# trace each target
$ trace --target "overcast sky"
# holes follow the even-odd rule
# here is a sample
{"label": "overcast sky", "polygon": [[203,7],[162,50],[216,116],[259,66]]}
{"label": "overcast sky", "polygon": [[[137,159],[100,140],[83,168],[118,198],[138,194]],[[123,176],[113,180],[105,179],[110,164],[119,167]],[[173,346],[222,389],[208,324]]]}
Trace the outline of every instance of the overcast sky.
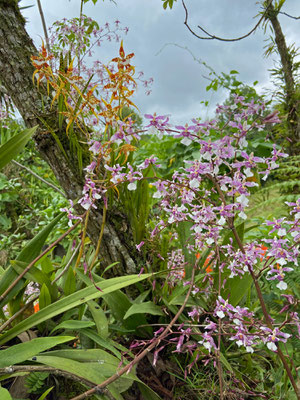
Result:
{"label": "overcast sky", "polygon": [[[149,113],[170,114],[176,123],[186,123],[193,117],[212,115],[216,103],[225,99],[227,93],[221,92],[216,93],[206,92],[208,71],[205,67],[195,61],[194,57],[210,65],[217,73],[228,72],[233,69],[239,71],[239,79],[248,84],[258,81],[259,90],[270,87],[270,77],[268,69],[273,67],[274,57],[268,58],[263,57],[265,42],[269,35],[270,30],[265,35],[260,27],[254,34],[240,42],[227,43],[210,40],[205,41],[195,38],[184,25],[185,13],[180,0],[175,3],[172,10],[163,10],[162,0],[116,0],[116,4],[108,0],[99,0],[94,7],[92,0],[84,6],[84,13],[93,18],[101,25],[107,22],[112,23],[116,20],[120,20],[123,26],[128,26],[129,32],[124,38],[124,46],[126,53],[135,52],[135,58],[133,63],[137,69],[144,72],[146,77],[153,77],[152,95],[146,96],[142,87],[134,100],[142,114]],[[200,25],[212,34],[228,38],[241,36],[249,31],[258,20],[255,16],[260,10],[256,0],[185,0],[189,13],[189,21],[193,30],[200,34],[196,25]],[[78,16],[80,7],[80,0],[41,0],[48,27],[56,20]],[[37,46],[41,44],[42,28],[37,6],[35,3],[34,6],[23,11],[24,16],[28,19],[27,29]],[[295,42],[299,47],[300,27],[300,20],[293,20],[281,14],[279,18],[288,44]],[[110,44],[96,54],[101,61],[107,62],[117,54],[119,44]],[[300,0],[287,0],[283,11],[296,16],[300,16]],[[35,0],[21,0],[21,7],[33,4]],[[200,101],[209,100],[211,105],[208,111]]]}

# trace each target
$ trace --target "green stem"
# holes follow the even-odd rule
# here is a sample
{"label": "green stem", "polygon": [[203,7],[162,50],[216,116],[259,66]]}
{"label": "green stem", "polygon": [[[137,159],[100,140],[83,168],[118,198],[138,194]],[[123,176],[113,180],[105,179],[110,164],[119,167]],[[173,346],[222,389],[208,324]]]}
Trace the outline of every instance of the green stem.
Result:
{"label": "green stem", "polygon": [[90,266],[89,271],[91,271],[93,267],[99,253],[102,240],[104,232],[104,230],[106,219],[107,209],[104,204],[103,212],[103,216],[102,220],[101,229],[95,252],[92,262]]}

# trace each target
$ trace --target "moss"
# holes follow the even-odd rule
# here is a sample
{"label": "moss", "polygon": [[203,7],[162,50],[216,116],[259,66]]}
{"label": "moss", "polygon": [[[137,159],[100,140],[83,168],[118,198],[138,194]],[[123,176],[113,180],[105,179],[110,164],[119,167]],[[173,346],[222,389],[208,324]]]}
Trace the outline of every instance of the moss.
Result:
{"label": "moss", "polygon": [[22,15],[21,13],[18,5],[19,1],[17,0],[0,0],[0,6],[3,7],[12,7],[16,13],[16,15],[19,21],[24,25],[25,25],[25,19]]}

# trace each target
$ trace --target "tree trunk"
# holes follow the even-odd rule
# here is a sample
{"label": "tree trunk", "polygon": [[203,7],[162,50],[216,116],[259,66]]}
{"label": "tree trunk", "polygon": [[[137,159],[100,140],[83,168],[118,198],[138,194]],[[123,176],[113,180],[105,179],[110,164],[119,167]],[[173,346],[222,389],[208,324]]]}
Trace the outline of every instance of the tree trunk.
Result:
{"label": "tree trunk", "polygon": [[[57,110],[54,108],[50,110],[50,99],[40,93],[34,85],[32,80],[34,68],[31,62],[31,56],[36,55],[37,51],[25,29],[25,22],[14,0],[0,0],[0,82],[5,88],[21,115],[27,127],[39,126],[37,133],[34,138],[38,151],[50,166],[68,198],[73,200],[80,197],[84,181],[76,166],[77,162],[68,162],[51,133],[52,130],[60,139],[69,155],[67,136],[65,131],[59,131],[58,125]],[[108,210],[106,223],[99,256],[103,263],[104,268],[113,262],[119,261],[118,273],[132,273],[137,271],[136,263],[137,259],[137,254],[132,240],[132,236],[127,216],[118,211]],[[96,244],[99,236],[102,222],[102,207],[99,202],[97,210],[91,209],[87,232],[92,241]],[[75,156],[70,155],[70,159]]]}
{"label": "tree trunk", "polygon": [[298,155],[300,152],[300,119],[298,114],[299,110],[299,98],[297,98],[297,86],[294,77],[294,70],[293,59],[290,50],[286,44],[285,37],[282,31],[281,26],[277,17],[278,11],[274,8],[273,4],[270,4],[266,17],[270,22],[274,31],[276,45],[278,54],[279,54],[282,67],[283,76],[285,87],[285,99],[287,115],[288,138],[291,140],[290,152],[294,155]]}

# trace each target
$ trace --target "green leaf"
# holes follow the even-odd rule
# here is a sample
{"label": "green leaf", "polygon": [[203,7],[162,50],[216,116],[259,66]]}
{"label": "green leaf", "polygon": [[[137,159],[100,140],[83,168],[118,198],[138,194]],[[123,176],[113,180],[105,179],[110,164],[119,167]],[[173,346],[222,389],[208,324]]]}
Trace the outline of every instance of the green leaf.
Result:
{"label": "green leaf", "polygon": [[56,216],[45,228],[32,239],[30,241],[23,249],[19,255],[18,254],[17,260],[30,263],[35,258],[39,255],[46,240],[48,236],[52,231],[59,221],[65,214],[66,213],[62,212]]}
{"label": "green leaf", "polygon": [[[103,299],[110,309],[111,312],[115,319],[123,325],[126,329],[133,330],[137,328],[137,326],[146,324],[147,322],[145,318],[141,316],[137,317],[138,316],[133,316],[125,320],[124,321],[124,316],[127,311],[131,306],[132,304],[127,295],[119,290],[112,293],[103,296]],[[90,279],[79,270],[78,269],[77,274],[86,284],[90,284]],[[101,278],[94,274],[93,276],[95,281]]]}
{"label": "green leaf", "polygon": [[234,306],[236,306],[247,293],[250,288],[253,281],[252,278],[248,272],[241,277],[240,276],[236,276],[232,278],[228,278],[225,285],[224,289],[222,292],[222,297],[226,299],[229,295],[229,303],[233,305]]}
{"label": "green leaf", "polygon": [[[90,363],[82,363],[71,358],[66,358],[61,356],[61,357],[56,354],[56,356],[44,354],[36,357],[36,362],[53,367],[54,368],[58,368],[61,370],[67,371],[75,375],[83,378],[93,383],[98,384],[104,381],[105,377],[101,368],[101,363],[94,364],[90,365]],[[95,365],[98,365],[100,368],[95,368]]]}
{"label": "green leaf", "polygon": [[[57,296],[57,285],[55,284],[51,284],[51,281],[49,277],[43,272],[39,269],[33,266],[30,269],[25,275],[25,278],[31,281],[31,282],[35,282],[39,284],[41,286],[46,285],[51,298],[53,301],[56,300]],[[18,274],[22,273],[27,266],[29,264],[19,261],[15,260],[11,260],[11,264],[14,269]]]}
{"label": "green leaf", "polygon": [[10,394],[7,389],[6,389],[2,387],[0,387],[0,396],[1,400],[12,400],[12,398]]}
{"label": "green leaf", "polygon": [[188,250],[187,244],[189,244],[189,241],[191,237],[191,228],[193,224],[193,222],[189,221],[183,221],[178,223],[178,225],[177,230],[181,246],[183,250],[185,258],[185,260],[188,264],[187,268],[186,269],[186,276],[188,279],[191,275],[193,266],[195,262],[195,255]]}
{"label": "green leaf", "polygon": [[44,400],[45,398],[51,391],[54,387],[53,385],[52,387],[51,387],[44,392],[38,399],[39,400]]}
{"label": "green leaf", "polygon": [[108,329],[108,323],[107,319],[103,310],[96,302],[91,300],[91,301],[87,302],[88,306],[96,325],[99,335],[105,339],[107,338],[109,334]]}
{"label": "green leaf", "polygon": [[231,366],[223,354],[223,353],[220,352],[220,359],[221,363],[225,366],[227,370],[233,373],[234,372]]}
{"label": "green leaf", "polygon": [[141,304],[147,297],[151,290],[149,289],[150,290],[145,291],[142,293],[134,300],[133,301],[134,304]]}
{"label": "green leaf", "polygon": [[151,400],[162,400],[160,396],[159,396],[149,387],[144,383],[141,381],[140,381],[137,383],[141,393],[144,399]]}
{"label": "green leaf", "polygon": [[[104,359],[98,357],[97,362],[81,362],[62,357],[44,355],[36,356],[36,361],[43,364],[66,371],[85,379],[95,384],[99,384],[116,372],[119,364],[119,359],[117,363],[110,360],[105,361]],[[135,378],[133,372],[128,374],[124,374],[115,384],[108,385],[108,390],[114,389],[119,393],[121,393],[129,388]],[[75,350],[74,355],[78,352],[84,353],[89,350]]]}
{"label": "green leaf", "polygon": [[[29,271],[25,274],[25,278],[33,282],[35,282],[42,286],[44,284],[51,284],[51,282],[47,275],[46,275],[39,269],[35,267],[31,267]],[[27,266],[28,264],[27,262],[23,262],[16,260],[11,260],[11,265],[13,268],[17,273],[17,274],[21,274]]]}
{"label": "green leaf", "polygon": [[146,279],[154,274],[145,274],[141,275],[129,275],[113,278],[95,283],[100,286],[102,291],[99,291],[91,282],[91,286],[87,287],[55,302],[27,318],[0,336],[0,345],[13,338],[20,333],[33,327],[51,318],[86,302],[100,297]]}
{"label": "green leaf", "polygon": [[76,289],[76,280],[74,272],[72,267],[69,267],[68,271],[65,278],[64,287],[63,285],[65,295],[68,295],[74,293]]}
{"label": "green leaf", "polygon": [[40,292],[39,299],[39,308],[42,309],[46,307],[51,304],[51,298],[50,293],[47,286],[44,284],[43,284]]}
{"label": "green leaf", "polygon": [[[18,256],[17,260],[28,264],[32,261],[39,255],[46,240],[48,236],[65,213],[61,213],[52,221],[37,235],[26,245]],[[19,274],[15,272],[13,268],[10,266],[1,277],[0,284],[0,293],[1,295],[18,276]],[[25,279],[22,279],[10,292],[0,304],[0,307],[2,307],[6,304],[22,289],[24,285]]]}
{"label": "green leaf", "polygon": [[64,321],[58,325],[52,330],[50,334],[51,334],[55,331],[60,329],[71,330],[77,331],[77,330],[81,329],[95,326],[95,323],[91,321],[73,320],[66,320],[68,321]]}
{"label": "green leaf", "polygon": [[39,356],[52,357],[60,357],[74,360],[79,362],[86,363],[96,362],[107,367],[112,366],[111,370],[102,374],[105,376],[110,375],[112,371],[114,373],[120,362],[120,360],[114,356],[104,350],[100,349],[63,349],[61,350],[56,350],[45,353]]}
{"label": "green leaf", "polygon": [[11,218],[10,218],[5,215],[0,215],[0,225],[2,225],[2,229],[5,231],[9,230],[11,228],[12,224]]}
{"label": "green leaf", "polygon": [[42,257],[42,260],[41,258],[40,263],[42,270],[45,274],[49,274],[53,272],[54,271],[54,267],[49,257],[48,256],[49,253]]}
{"label": "green leaf", "polygon": [[[185,297],[187,297],[183,295],[179,295],[172,299],[169,304],[172,305],[182,305],[185,300]],[[186,305],[188,307],[197,306],[198,304],[198,299],[189,298]]]}
{"label": "green leaf", "polygon": [[[87,329],[83,329],[80,333],[86,336],[100,346],[108,350],[121,360],[122,356],[120,352],[114,347],[116,346],[117,347],[121,346],[117,343],[108,338],[104,339],[98,334],[92,330]],[[123,348],[122,351],[127,351],[127,349]]]}
{"label": "green leaf", "polygon": [[18,134],[14,136],[8,141],[0,147],[0,169],[1,169],[6,165],[22,151],[29,140],[35,132],[37,128],[37,126],[34,127],[29,129],[26,129]]}
{"label": "green leaf", "polygon": [[28,359],[36,355],[41,352],[53,347],[59,344],[76,339],[70,336],[61,336],[59,337],[48,337],[36,338],[26,342],[14,345],[5,350],[1,350],[0,355],[0,368],[3,368],[23,362]]}
{"label": "green leaf", "polygon": [[124,316],[129,308],[130,308],[132,304],[128,298],[123,292],[119,291],[113,293],[109,295],[104,296],[104,300],[105,302],[109,307],[114,317],[117,321],[122,321],[124,318]]}
{"label": "green leaf", "polygon": [[160,315],[164,316],[165,315],[162,311],[160,307],[154,304],[154,303],[150,301],[144,303],[138,304],[134,304],[129,308],[124,317],[124,319],[126,319],[130,316],[136,314],[143,314]]}
{"label": "green leaf", "polygon": [[[118,321],[122,321],[127,310],[128,310],[132,303],[124,293],[120,291],[115,291],[115,292],[103,296],[104,301],[106,302],[110,309],[114,318]],[[87,285],[91,285],[90,279],[83,273],[79,270],[77,272],[78,277]],[[93,278],[94,280],[99,279],[99,277],[94,274],[93,273]],[[105,278],[100,278],[103,282]]]}

